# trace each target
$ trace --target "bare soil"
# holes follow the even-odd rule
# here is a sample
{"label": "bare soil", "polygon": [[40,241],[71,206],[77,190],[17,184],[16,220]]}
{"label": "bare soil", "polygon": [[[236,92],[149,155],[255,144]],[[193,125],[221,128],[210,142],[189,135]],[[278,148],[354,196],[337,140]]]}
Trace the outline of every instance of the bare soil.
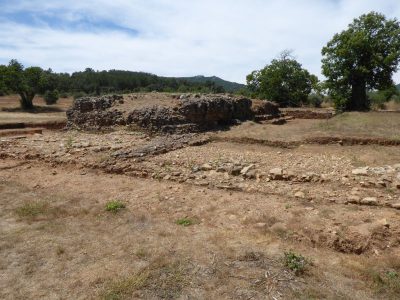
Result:
{"label": "bare soil", "polygon": [[[0,299],[330,299],[399,299],[400,293],[400,146],[327,144],[305,144],[304,139],[320,136],[395,139],[399,132],[400,115],[385,117],[371,113],[362,115],[362,122],[357,118],[322,120],[289,120],[286,125],[273,125],[248,122],[225,131],[190,135],[184,145],[177,147],[164,147],[174,136],[152,136],[145,133],[121,128],[105,133],[88,133],[76,131],[44,130],[42,134],[0,138]],[[284,252],[305,256],[306,262],[299,273],[284,262]],[[267,141],[296,142],[292,147],[254,143],[235,143],[232,139],[246,137]],[[113,212],[105,210],[108,201],[118,201],[126,207]],[[153,94],[144,94],[143,99],[152,103]],[[337,129],[346,122],[346,131]],[[155,101],[163,101],[162,96],[156,96]],[[381,121],[391,125],[386,130]]]}

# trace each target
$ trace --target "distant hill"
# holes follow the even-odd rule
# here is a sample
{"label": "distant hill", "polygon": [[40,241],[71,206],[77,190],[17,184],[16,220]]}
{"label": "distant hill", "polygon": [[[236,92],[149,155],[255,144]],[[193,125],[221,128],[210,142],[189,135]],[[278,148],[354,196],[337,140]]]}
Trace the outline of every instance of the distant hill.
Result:
{"label": "distant hill", "polygon": [[185,80],[189,82],[202,84],[207,82],[208,81],[214,82],[217,86],[222,86],[225,90],[227,92],[235,92],[239,90],[244,87],[245,87],[245,85],[234,82],[227,81],[215,76],[207,77],[200,75],[196,76],[190,77],[179,77],[176,79],[180,79]]}

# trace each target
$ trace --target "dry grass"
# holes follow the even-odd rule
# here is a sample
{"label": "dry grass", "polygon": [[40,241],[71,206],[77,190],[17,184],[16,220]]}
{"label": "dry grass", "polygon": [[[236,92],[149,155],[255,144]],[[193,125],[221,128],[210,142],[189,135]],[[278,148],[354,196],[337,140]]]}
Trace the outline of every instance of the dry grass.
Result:
{"label": "dry grass", "polygon": [[15,211],[18,216],[22,218],[32,218],[45,214],[49,211],[49,205],[47,202],[43,201],[31,201],[29,202],[25,202],[22,206],[18,207]]}
{"label": "dry grass", "polygon": [[102,298],[106,300],[111,300],[130,299],[134,296],[141,298],[142,297],[154,297],[164,299],[173,299],[178,298],[183,288],[189,284],[188,273],[186,265],[180,261],[169,262],[165,257],[161,257],[156,260],[151,262],[149,266],[134,274],[122,277],[105,283],[105,287],[101,294]]}
{"label": "dry grass", "polygon": [[399,299],[400,291],[400,258],[396,255],[390,255],[385,257],[372,259],[370,258],[361,257],[356,261],[352,261],[348,263],[348,268],[354,272],[347,275],[349,276],[353,276],[360,279],[368,284],[373,290],[376,296],[383,297],[386,299]]}
{"label": "dry grass", "polygon": [[333,118],[326,121],[323,121],[313,128],[316,130],[320,130],[326,133],[334,135],[347,136],[378,137],[393,139],[400,139],[400,113],[369,112],[368,113],[353,112],[349,113],[345,113],[338,115]]}
{"label": "dry grass", "polygon": [[327,120],[310,120],[296,119],[288,121],[288,123],[282,126],[266,124],[258,124],[250,121],[234,127],[229,131],[218,133],[221,138],[249,138],[261,140],[278,141],[300,141],[308,138],[324,136],[361,137],[396,139],[400,139],[400,113],[390,112],[369,112],[365,113],[353,112],[341,114]]}

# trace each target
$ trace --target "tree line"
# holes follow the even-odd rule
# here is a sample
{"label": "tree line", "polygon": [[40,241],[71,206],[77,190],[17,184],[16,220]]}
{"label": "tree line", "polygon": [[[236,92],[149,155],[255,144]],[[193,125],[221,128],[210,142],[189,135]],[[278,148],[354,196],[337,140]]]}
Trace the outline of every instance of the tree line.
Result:
{"label": "tree line", "polygon": [[16,60],[11,60],[8,65],[0,65],[0,95],[10,93],[17,93],[20,97],[21,107],[24,109],[32,109],[33,105],[32,101],[35,95],[42,94],[48,104],[54,104],[60,96],[75,95],[75,97],[86,95],[98,95],[110,93],[117,93],[138,92],[142,91],[149,92],[153,91],[166,92],[187,92],[210,93],[224,93],[225,91],[223,87],[211,81],[199,82],[191,82],[185,79],[162,77],[147,73],[115,70],[103,71],[98,71],[88,68],[81,72],[70,73],[55,73],[51,69],[45,70],[39,67],[29,67],[25,68],[21,63]]}

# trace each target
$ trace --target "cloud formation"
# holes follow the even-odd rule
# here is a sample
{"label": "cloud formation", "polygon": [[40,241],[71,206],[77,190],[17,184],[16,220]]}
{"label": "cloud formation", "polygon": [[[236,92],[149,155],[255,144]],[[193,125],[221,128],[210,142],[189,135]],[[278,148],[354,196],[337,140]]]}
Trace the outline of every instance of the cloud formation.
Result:
{"label": "cloud formation", "polygon": [[[71,72],[90,67],[97,69],[118,69],[144,71],[166,76],[215,75],[232,81],[245,82],[245,76],[253,70],[261,68],[285,49],[292,49],[298,60],[313,73],[320,76],[321,49],[335,33],[345,29],[352,19],[373,10],[384,13],[389,18],[400,16],[400,2],[396,0],[223,0],[216,1],[206,0],[119,0],[107,1],[103,0],[69,1],[51,0],[0,0],[0,64],[6,63],[12,58],[17,58],[27,65],[37,65],[57,71]],[[395,80],[400,83],[400,76],[396,73]]]}

